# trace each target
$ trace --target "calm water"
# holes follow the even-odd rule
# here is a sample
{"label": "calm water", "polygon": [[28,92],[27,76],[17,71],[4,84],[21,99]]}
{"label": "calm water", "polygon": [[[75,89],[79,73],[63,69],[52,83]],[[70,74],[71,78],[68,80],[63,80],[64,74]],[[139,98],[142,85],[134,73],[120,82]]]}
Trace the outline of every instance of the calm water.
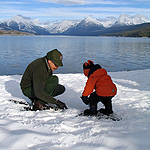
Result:
{"label": "calm water", "polygon": [[85,61],[89,59],[93,60],[94,62],[99,64],[103,67],[108,71],[116,71],[133,70],[137,70],[150,68],[150,38],[133,38],[111,37],[90,37],[68,36],[0,36],[0,75],[13,74],[22,74],[29,63],[35,59],[41,57],[45,56],[48,51],[56,48],[62,52],[64,57],[63,58],[64,67],[60,67],[55,73],[78,73],[82,72],[82,66]]}

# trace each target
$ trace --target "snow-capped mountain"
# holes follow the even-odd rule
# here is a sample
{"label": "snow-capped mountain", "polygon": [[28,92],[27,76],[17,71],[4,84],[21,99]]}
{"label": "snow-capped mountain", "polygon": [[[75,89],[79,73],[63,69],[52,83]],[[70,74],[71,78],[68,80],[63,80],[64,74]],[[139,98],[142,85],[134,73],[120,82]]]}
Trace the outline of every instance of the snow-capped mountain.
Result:
{"label": "snow-capped mountain", "polygon": [[113,26],[118,19],[115,17],[108,17],[104,18],[100,19],[102,18],[98,19],[97,19],[105,28],[109,28],[109,27]]}
{"label": "snow-capped mountain", "polygon": [[87,17],[80,22],[80,26],[94,25],[103,25],[96,19],[91,17]]}
{"label": "snow-capped mountain", "polygon": [[25,25],[32,24],[33,24],[31,18],[22,16],[23,15],[18,15],[9,19],[5,19],[7,20],[3,21],[7,23],[7,25],[11,24],[12,20],[13,21],[19,24],[20,23],[27,24]]}
{"label": "snow-capped mountain", "polygon": [[15,30],[19,31],[28,32],[36,34],[48,34],[50,33],[46,31],[45,28],[39,27],[41,26],[36,26],[33,22],[29,17],[26,17],[19,15],[16,16],[9,19],[3,20],[5,21],[0,22],[0,26],[1,30],[2,28],[10,30]]}
{"label": "snow-capped mountain", "polygon": [[72,26],[76,24],[77,23],[79,22],[75,21],[71,21],[67,20],[69,21],[65,20],[64,21],[55,23],[52,25],[46,27],[47,30],[52,34],[56,34],[63,33],[64,32]]}
{"label": "snow-capped mountain", "polygon": [[121,14],[118,19],[115,23],[114,25],[117,26],[131,25],[135,25],[145,23],[149,22],[148,21],[148,17],[145,16],[140,14],[134,16],[130,16],[126,14]]}
{"label": "snow-capped mountain", "polygon": [[100,35],[100,33],[110,30],[115,29],[115,31],[117,27],[123,26],[127,26],[140,24],[150,22],[149,18],[143,15],[139,14],[134,16],[130,16],[125,14],[121,14],[118,18],[113,17],[109,17],[101,19],[97,19],[92,17],[87,17],[79,21],[80,20],[65,20],[61,22],[53,22],[49,21],[45,22],[41,22],[37,19],[33,19],[19,15],[16,16],[6,20],[0,22],[0,30],[14,30],[32,33],[36,34],[47,35],[55,34],[70,35]]}
{"label": "snow-capped mountain", "polygon": [[82,20],[78,24],[71,26],[68,30],[64,32],[64,34],[75,35],[95,35],[95,31],[97,31],[97,32],[104,29],[104,27],[97,19],[90,17],[88,17]]}
{"label": "snow-capped mountain", "polygon": [[34,19],[33,22],[35,25],[40,26],[44,28],[49,28],[47,27],[51,26],[57,22],[58,21],[52,21],[54,22],[48,21],[44,22],[40,22],[39,19]]}

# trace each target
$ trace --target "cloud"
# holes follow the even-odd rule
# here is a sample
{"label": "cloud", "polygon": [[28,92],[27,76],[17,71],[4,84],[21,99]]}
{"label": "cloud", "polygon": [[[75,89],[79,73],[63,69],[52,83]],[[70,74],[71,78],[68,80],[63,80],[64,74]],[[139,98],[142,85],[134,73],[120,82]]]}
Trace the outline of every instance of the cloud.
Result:
{"label": "cloud", "polygon": [[111,5],[123,5],[128,3],[125,2],[115,1],[111,0],[113,1],[103,0],[86,0],[87,3],[85,4],[98,4]]}
{"label": "cloud", "polygon": [[84,8],[78,7],[73,8],[67,7],[63,8],[65,7],[54,8],[50,7],[51,8],[40,8],[36,10],[33,10],[34,12],[35,13],[31,15],[37,15],[37,17],[39,16],[43,17],[41,16],[46,17],[46,16],[57,20],[58,19],[81,19],[83,18],[91,15],[96,18],[104,18],[110,16],[118,17],[120,14],[125,13],[133,15],[138,14],[136,13],[148,14],[150,13],[150,9],[138,8],[122,7],[118,8],[120,7],[111,8],[113,7],[98,7],[92,8],[94,7],[88,7]]}
{"label": "cloud", "polygon": [[135,0],[135,2],[141,2],[139,3],[143,2],[141,3],[146,2],[150,2],[149,0]]}
{"label": "cloud", "polygon": [[[150,12],[150,9],[145,7],[139,7],[135,5],[132,8],[131,5],[124,5],[128,2],[133,2],[132,0],[130,1],[122,1],[116,0],[118,1],[104,0],[38,0],[22,1],[20,0],[20,2],[16,2],[16,1],[12,2],[0,1],[5,5],[1,5],[0,10],[0,18],[4,18],[4,19],[12,17],[19,14],[25,16],[35,18],[33,19],[37,18],[40,20],[48,21],[55,20],[72,19],[82,19],[88,16],[92,16],[96,18],[104,18],[110,16],[119,17],[120,14],[125,13],[130,15],[141,14],[141,13],[145,15],[149,16]],[[52,4],[50,3],[55,3],[56,5]],[[29,5],[24,5],[24,4],[28,4]],[[57,4],[61,4],[62,5],[57,5]],[[42,6],[41,2],[43,2]],[[136,0],[139,1],[141,0]],[[6,5],[9,4],[11,5]],[[107,5],[102,5],[105,4]],[[77,6],[72,6],[75,5]],[[129,6],[131,7],[127,7],[128,6]]]}
{"label": "cloud", "polygon": [[34,18],[38,18],[41,20],[46,20],[46,19],[50,21],[53,20],[60,20],[60,21],[64,19],[81,19],[91,15],[96,18],[104,18],[110,16],[118,17],[120,14],[125,13],[132,15],[134,15],[142,12],[142,14],[149,15],[150,11],[150,9],[142,8],[123,7],[93,7],[72,7],[66,6],[68,7],[63,7],[55,8],[57,7],[41,8],[35,8],[28,10],[18,9],[11,7],[7,6],[6,8],[0,8],[0,12],[4,12],[1,14],[0,13],[0,18],[3,18],[3,16],[7,16],[7,18],[20,14],[24,16],[26,16]]}
{"label": "cloud", "polygon": [[9,2],[11,1],[1,1],[0,4],[2,5],[3,4],[4,5],[15,4],[15,5],[20,4],[26,4],[26,2],[21,2],[15,1]]}
{"label": "cloud", "polygon": [[67,5],[83,5],[87,2],[84,0],[36,0],[38,1],[48,3],[62,4]]}
{"label": "cloud", "polygon": [[88,5],[99,4],[103,4],[108,5],[106,4],[113,5],[124,5],[129,3],[117,1],[114,2],[113,0],[112,1],[106,0],[34,0],[36,1],[48,3],[62,4],[65,5]]}

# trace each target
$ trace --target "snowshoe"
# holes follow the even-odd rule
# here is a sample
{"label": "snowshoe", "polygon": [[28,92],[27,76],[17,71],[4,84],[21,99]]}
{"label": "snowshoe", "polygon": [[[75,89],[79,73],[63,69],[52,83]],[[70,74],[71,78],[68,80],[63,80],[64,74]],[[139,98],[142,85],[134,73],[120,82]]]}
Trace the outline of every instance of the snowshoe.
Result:
{"label": "snowshoe", "polygon": [[110,114],[107,114],[101,113],[99,110],[97,114],[97,119],[110,119],[114,121],[120,121],[122,118],[115,113],[114,112]]}
{"label": "snowshoe", "polygon": [[16,104],[27,105],[25,107],[21,108],[21,111],[29,111],[44,110],[51,109],[58,110],[58,108],[55,104],[51,104],[47,103],[49,104],[45,104],[37,103],[37,101],[35,105],[32,103],[28,103],[23,101],[13,100],[15,99],[10,99],[9,101],[15,103]]}
{"label": "snowshoe", "polygon": [[[76,117],[81,116],[95,116],[98,120],[101,119],[110,119],[114,121],[120,121],[122,118],[115,113],[112,113],[108,115],[104,114],[99,111],[97,111],[97,114],[89,114],[88,109],[86,110],[85,111],[80,113],[81,114],[76,115]],[[88,112],[88,113],[87,114],[87,112]]]}

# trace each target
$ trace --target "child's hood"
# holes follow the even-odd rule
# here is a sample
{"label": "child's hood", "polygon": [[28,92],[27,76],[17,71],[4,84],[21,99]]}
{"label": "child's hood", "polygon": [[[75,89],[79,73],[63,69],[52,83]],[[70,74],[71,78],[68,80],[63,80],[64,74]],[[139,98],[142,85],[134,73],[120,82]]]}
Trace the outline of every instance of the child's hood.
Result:
{"label": "child's hood", "polygon": [[98,76],[102,76],[107,75],[107,71],[103,68],[99,68],[101,69],[98,69],[95,71],[90,75],[91,77]]}
{"label": "child's hood", "polygon": [[98,76],[107,75],[107,71],[103,68],[102,69],[100,65],[95,65],[89,70],[88,77],[93,76]]}

